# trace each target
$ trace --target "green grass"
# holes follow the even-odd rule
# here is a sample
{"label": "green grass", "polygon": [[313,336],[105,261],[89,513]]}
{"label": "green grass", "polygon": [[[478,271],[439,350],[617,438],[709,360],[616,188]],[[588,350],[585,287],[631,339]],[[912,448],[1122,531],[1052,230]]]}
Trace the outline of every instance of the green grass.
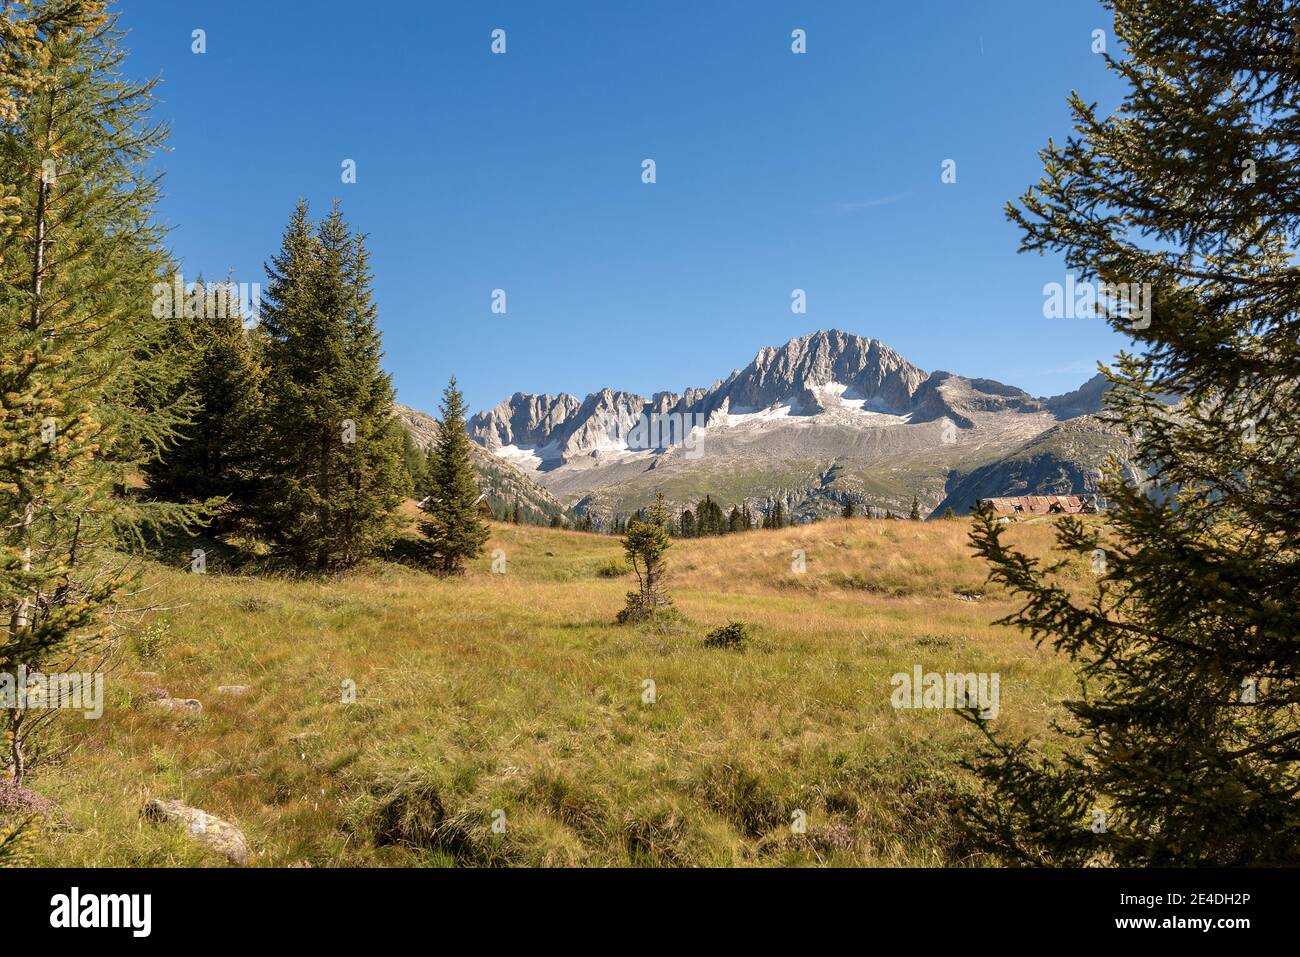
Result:
{"label": "green grass", "polygon": [[[955,824],[953,802],[970,783],[955,762],[975,745],[975,733],[950,711],[894,711],[889,676],[919,663],[929,671],[998,671],[1002,682],[1000,729],[1014,737],[1041,734],[1074,684],[1064,663],[1016,633],[988,623],[1013,607],[996,593],[972,602],[958,596],[985,592],[985,570],[964,545],[967,522],[830,521],[813,526],[673,544],[669,587],[681,619],[633,628],[612,624],[633,579],[609,574],[623,556],[617,538],[497,524],[483,556],[462,580],[442,580],[382,562],[326,581],[187,574],[158,566],[150,571],[162,612],[145,642],[124,641],[101,721],[62,714],[38,753],[28,784],[58,802],[67,821],[37,841],[38,864],[82,866],[220,865],[181,833],[141,821],[139,810],[148,797],[178,798],[238,825],[249,838],[252,865],[954,865],[977,862]],[[204,703],[202,715],[182,718],[146,707],[144,687],[155,684]],[[750,634],[740,649],[707,648],[705,635],[738,620]],[[1042,554],[1050,540],[1049,527],[1014,528],[1011,536]],[[218,685],[253,685],[243,698],[218,695]],[[493,550],[505,550],[507,574],[490,572]],[[356,682],[356,703],[341,703],[343,681]],[[794,549],[804,549],[807,572],[791,571]],[[802,810],[807,832],[792,833],[790,822]],[[654,682],[655,702],[642,701],[647,679]],[[493,831],[494,812],[504,813],[504,834]]]}

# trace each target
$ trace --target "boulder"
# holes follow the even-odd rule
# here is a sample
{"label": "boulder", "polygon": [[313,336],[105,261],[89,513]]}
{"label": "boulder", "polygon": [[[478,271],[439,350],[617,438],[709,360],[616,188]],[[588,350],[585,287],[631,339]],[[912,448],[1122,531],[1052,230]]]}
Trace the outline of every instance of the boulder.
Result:
{"label": "boulder", "polygon": [[230,696],[243,696],[253,691],[252,685],[224,685],[217,688],[217,693]]}
{"label": "boulder", "polygon": [[226,858],[230,863],[241,866],[247,864],[249,852],[248,842],[243,833],[236,827],[197,808],[191,807],[179,801],[154,798],[145,803],[142,813],[146,819],[156,823],[182,824],[192,839]]}

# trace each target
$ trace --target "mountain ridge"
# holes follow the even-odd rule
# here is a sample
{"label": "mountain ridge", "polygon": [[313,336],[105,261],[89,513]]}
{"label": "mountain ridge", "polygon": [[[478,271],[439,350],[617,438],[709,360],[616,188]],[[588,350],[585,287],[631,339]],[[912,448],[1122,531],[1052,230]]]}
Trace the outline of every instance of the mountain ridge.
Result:
{"label": "mountain ridge", "polygon": [[[949,506],[975,487],[962,481],[983,468],[977,483],[982,491],[997,484],[1000,474],[1014,487],[1035,487],[1035,467],[1060,486],[1064,474],[1077,492],[1090,491],[1101,464],[1093,451],[1115,448],[1112,442],[1062,444],[1087,461],[1057,460],[1050,441],[1015,472],[1000,472],[993,466],[1061,423],[1096,416],[1108,383],[1098,375],[1071,392],[1042,399],[999,381],[937,370],[927,373],[881,341],[829,328],[760,349],[748,364],[705,388],[659,391],[648,397],[608,387],[586,395],[516,393],[468,419],[467,430],[476,444],[579,513],[590,513],[600,522],[637,509],[660,490],[675,504],[687,505],[709,493],[765,509],[780,499],[790,513],[808,519],[854,501],[896,511],[908,507],[914,494],[928,510]],[[1101,423],[1088,420],[1071,432],[1100,433]]]}

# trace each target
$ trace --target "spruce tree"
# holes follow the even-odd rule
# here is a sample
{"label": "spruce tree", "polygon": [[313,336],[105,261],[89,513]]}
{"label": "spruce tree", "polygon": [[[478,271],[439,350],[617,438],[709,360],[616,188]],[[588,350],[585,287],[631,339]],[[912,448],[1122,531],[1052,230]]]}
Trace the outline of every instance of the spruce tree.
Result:
{"label": "spruce tree", "polygon": [[[453,376],[444,391],[440,410],[441,420],[436,440],[430,450],[429,463],[430,493],[421,507],[424,516],[419,526],[431,568],[441,576],[463,574],[466,561],[480,555],[490,531],[481,518],[477,503],[480,495],[473,463],[469,438],[465,430],[465,404]],[[517,524],[519,509],[517,501],[512,512]]]}
{"label": "spruce tree", "polygon": [[920,521],[922,517],[921,515],[918,498],[914,495],[909,516],[910,520],[915,521]]}
{"label": "spruce tree", "polygon": [[686,538],[696,537],[697,532],[697,527],[694,515],[690,509],[685,509],[680,518],[680,523],[681,537]]}
{"label": "spruce tree", "polygon": [[408,430],[402,428],[402,461],[413,496],[418,500],[422,500],[428,493],[427,455],[418,446]]}
{"label": "spruce tree", "polygon": [[[1101,489],[1111,504],[1104,523],[1069,517],[1058,522],[1057,543],[1066,558],[1044,563],[1002,541],[1003,525],[977,512],[972,539],[997,580],[1024,602],[1007,620],[1070,659],[1079,677],[1080,694],[1065,703],[1064,757],[1048,757],[1027,742],[1006,741],[977,715],[969,716],[989,734],[987,750],[973,764],[987,790],[966,812],[984,846],[1009,862],[1040,864],[1199,865],[1300,864],[1300,688],[1296,636],[1300,634],[1300,275],[1293,257],[1300,227],[1293,158],[1300,149],[1300,30],[1292,3],[1271,0],[1235,5],[1197,0],[1113,0],[1115,32],[1127,54],[1106,63],[1130,88],[1118,112],[1107,116],[1075,95],[1069,100],[1077,135],[1043,150],[1044,177],[1008,210],[1026,250],[1058,252],[1081,279],[1123,286],[1128,295],[1104,304],[1107,321],[1136,342],[1109,371],[1105,416],[1129,437],[1139,468],[1131,473],[1112,460]],[[1070,583],[1080,563],[1097,577],[1082,597]]]}
{"label": "spruce tree", "polygon": [[[149,121],[153,84],[124,80],[122,34],[102,3],[89,0],[19,0],[0,8],[0,164],[4,217],[0,240],[0,601],[5,613],[0,639],[0,671],[13,676],[20,664],[35,670],[54,660],[65,670],[80,657],[108,655],[114,623],[130,602],[128,589],[139,577],[128,555],[143,543],[142,531],[193,520],[195,510],[140,500],[124,491],[141,466],[171,441],[189,402],[184,396],[172,409],[155,400],[172,391],[181,369],[165,323],[151,315],[152,287],[167,268],[160,229],[152,221],[159,186],[149,164],[165,133]],[[53,711],[31,712],[10,703],[3,713],[9,777],[20,786],[27,770],[27,743]]]}
{"label": "spruce tree", "polygon": [[195,403],[176,440],[158,458],[146,464],[144,472],[151,493],[171,501],[197,503],[221,500],[208,522],[213,531],[229,531],[246,515],[259,489],[254,441],[259,424],[263,372],[230,279],[207,290],[201,276],[195,284],[197,293],[177,302],[173,292],[160,284],[165,295],[155,300],[156,311],[165,312],[169,303],[173,311],[173,341],[184,361],[184,375],[165,398],[167,405],[177,409],[187,392]]}
{"label": "spruce tree", "polygon": [[263,491],[254,509],[259,525],[277,549],[299,567],[321,570],[352,565],[383,547],[395,534],[397,505],[411,491],[404,467],[401,427],[392,412],[393,392],[390,377],[380,368],[381,342],[371,290],[372,281],[364,238],[351,233],[337,205],[314,231],[304,202],[299,203],[285,232],[281,249],[268,266],[269,282],[263,310],[267,361],[265,415],[259,440],[258,469]]}
{"label": "spruce tree", "polygon": [[733,533],[743,530],[743,519],[739,507],[734,505],[728,519],[728,530]]}
{"label": "spruce tree", "polygon": [[845,519],[851,519],[855,517],[855,511],[852,499],[846,499],[842,512],[842,517]]}
{"label": "spruce tree", "polygon": [[706,494],[706,498],[698,503],[695,515],[697,532],[701,536],[718,535],[725,531],[725,522],[721,507],[710,496]]}

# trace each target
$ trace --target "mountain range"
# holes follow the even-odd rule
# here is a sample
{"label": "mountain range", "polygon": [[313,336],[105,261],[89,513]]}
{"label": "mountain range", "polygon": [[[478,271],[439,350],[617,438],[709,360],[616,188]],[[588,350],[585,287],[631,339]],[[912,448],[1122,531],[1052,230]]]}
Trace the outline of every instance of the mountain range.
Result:
{"label": "mountain range", "polygon": [[1073,392],[1043,399],[991,379],[969,378],[944,371],[924,372],[881,341],[828,329],[761,350],[748,365],[707,387],[644,396],[607,388],[584,397],[517,393],[467,421],[468,434],[491,457],[483,460],[551,514],[559,505],[590,516],[600,525],[644,506],[661,490],[674,506],[692,505],[707,493],[728,506],[745,502],[761,512],[779,500],[798,519],[839,512],[848,499],[864,510],[907,514],[914,494],[927,514],[970,511],[976,498],[996,495],[1092,493],[1108,454],[1126,458],[1124,438],[1096,418],[1108,382],[1099,374]]}

